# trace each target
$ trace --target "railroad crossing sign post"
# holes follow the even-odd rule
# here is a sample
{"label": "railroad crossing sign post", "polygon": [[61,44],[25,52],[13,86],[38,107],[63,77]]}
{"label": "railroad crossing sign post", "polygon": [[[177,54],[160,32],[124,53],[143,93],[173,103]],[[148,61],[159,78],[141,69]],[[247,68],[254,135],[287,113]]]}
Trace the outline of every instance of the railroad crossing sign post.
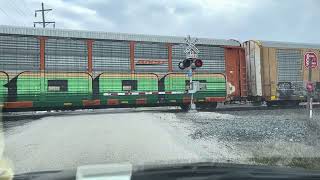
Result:
{"label": "railroad crossing sign post", "polygon": [[[186,47],[185,51],[184,51],[186,55],[186,59],[188,59],[192,58],[193,59],[198,58],[198,55],[199,51],[196,47],[195,45],[198,40],[199,39],[196,39],[192,41],[190,35],[186,38],[185,39],[186,43]],[[189,89],[195,88],[193,87],[192,78],[193,74],[192,69],[192,65],[189,67],[188,68],[189,85]],[[196,108],[196,106],[193,99],[194,95],[194,91],[189,91],[190,95],[191,93],[190,102],[190,108],[191,110],[195,110]]]}
{"label": "railroad crossing sign post", "polygon": [[304,55],[304,59],[305,67],[308,68],[308,81],[306,85],[306,88],[308,93],[307,100],[308,98],[308,103],[309,119],[311,119],[313,115],[313,109],[312,105],[313,97],[312,98],[313,94],[314,88],[312,81],[312,69],[317,68],[318,66],[318,61],[316,53],[312,52],[306,52]]}
{"label": "railroad crossing sign post", "polygon": [[185,49],[186,59],[180,61],[178,65],[179,69],[183,70],[186,69],[187,71],[187,75],[189,78],[189,86],[187,90],[190,95],[190,108],[191,110],[195,110],[196,108],[196,106],[194,102],[194,93],[195,93],[200,90],[206,89],[206,85],[205,84],[201,84],[197,81],[195,81],[193,82],[192,78],[194,69],[202,67],[203,63],[201,59],[198,59],[198,55],[199,51],[196,47],[195,44],[198,40],[199,39],[196,39],[192,41],[189,35],[185,40],[186,44],[185,42],[186,47]]}

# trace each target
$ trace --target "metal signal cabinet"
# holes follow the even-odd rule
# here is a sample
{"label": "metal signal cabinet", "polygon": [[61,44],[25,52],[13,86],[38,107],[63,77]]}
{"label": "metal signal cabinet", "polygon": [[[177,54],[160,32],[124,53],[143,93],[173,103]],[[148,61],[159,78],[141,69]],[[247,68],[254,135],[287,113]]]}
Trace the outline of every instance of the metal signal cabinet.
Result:
{"label": "metal signal cabinet", "polygon": [[[244,42],[243,46],[246,50],[246,55],[248,86],[248,95],[252,97],[260,97],[264,100],[270,103],[285,102],[285,101],[295,103],[306,100],[306,94],[305,85],[307,81],[308,69],[304,67],[304,56],[305,52],[310,51],[315,52],[319,56],[320,45],[314,44],[293,43],[285,42],[263,41],[257,41],[252,40]],[[312,81],[317,84],[319,84],[319,68],[317,68],[312,70]],[[315,94],[316,98],[319,95]]]}

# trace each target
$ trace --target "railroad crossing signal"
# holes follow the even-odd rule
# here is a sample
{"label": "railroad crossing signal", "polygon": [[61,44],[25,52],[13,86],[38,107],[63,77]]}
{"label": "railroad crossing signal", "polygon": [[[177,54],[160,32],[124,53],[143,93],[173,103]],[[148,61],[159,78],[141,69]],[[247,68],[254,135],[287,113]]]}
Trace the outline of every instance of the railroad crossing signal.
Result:
{"label": "railroad crossing signal", "polygon": [[200,83],[198,82],[193,82],[192,79],[193,71],[194,69],[202,67],[203,63],[201,59],[198,59],[198,55],[199,51],[195,45],[195,43],[199,40],[197,39],[196,39],[192,41],[190,36],[187,36],[189,37],[185,38],[186,43],[186,47],[185,51],[186,57],[187,58],[180,62],[179,62],[178,66],[180,70],[188,69],[188,73],[187,74],[189,78],[189,84],[190,86],[188,92],[191,96],[190,107],[191,110],[195,110],[196,108],[196,106],[194,102],[193,101],[193,94],[197,92],[199,90],[198,86],[199,87],[196,83]]}
{"label": "railroad crossing signal", "polygon": [[199,51],[195,44],[199,40],[197,39],[192,40],[189,34],[187,38],[185,38],[186,43],[186,47],[185,51],[184,51],[186,55],[186,59],[185,59],[178,64],[179,69],[183,70],[187,68],[191,67],[192,70],[194,70],[197,68],[202,67],[203,63],[201,59],[198,59],[198,55]]}

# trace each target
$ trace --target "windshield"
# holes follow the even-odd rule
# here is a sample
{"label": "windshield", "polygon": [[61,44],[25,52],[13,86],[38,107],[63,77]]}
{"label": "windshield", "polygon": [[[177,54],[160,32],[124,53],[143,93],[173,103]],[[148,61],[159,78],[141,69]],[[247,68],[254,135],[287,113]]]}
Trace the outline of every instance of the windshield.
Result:
{"label": "windshield", "polygon": [[318,7],[319,3],[311,0],[307,3],[298,1],[188,1],[98,1],[65,0],[52,1],[5,0],[0,2],[0,102],[1,108],[0,169],[3,174],[18,174],[43,171],[76,169],[85,165],[128,163],[134,165],[166,165],[207,162],[250,165],[259,165],[320,170],[319,157],[319,125],[320,75],[318,62],[320,46],[314,26],[310,28],[311,18],[319,16],[313,9]]}

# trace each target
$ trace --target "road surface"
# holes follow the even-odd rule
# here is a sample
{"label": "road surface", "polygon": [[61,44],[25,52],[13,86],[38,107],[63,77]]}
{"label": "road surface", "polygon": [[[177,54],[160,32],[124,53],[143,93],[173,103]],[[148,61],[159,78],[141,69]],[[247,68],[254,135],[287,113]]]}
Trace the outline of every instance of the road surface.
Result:
{"label": "road surface", "polygon": [[[320,122],[320,115],[315,111],[315,118],[312,122],[308,120],[304,109],[284,109],[262,110],[184,113],[171,108],[139,108],[134,109],[87,110],[83,111],[43,113],[43,112],[34,113],[18,117],[16,114],[7,116],[3,126],[5,142],[4,157],[12,162],[15,173],[76,168],[78,165],[123,162],[130,162],[134,164],[190,162],[209,161],[244,163],[257,163],[256,159],[260,157],[283,157],[287,158],[300,157],[320,157],[318,150],[320,146],[317,121]],[[279,161],[280,165],[286,163]]]}

